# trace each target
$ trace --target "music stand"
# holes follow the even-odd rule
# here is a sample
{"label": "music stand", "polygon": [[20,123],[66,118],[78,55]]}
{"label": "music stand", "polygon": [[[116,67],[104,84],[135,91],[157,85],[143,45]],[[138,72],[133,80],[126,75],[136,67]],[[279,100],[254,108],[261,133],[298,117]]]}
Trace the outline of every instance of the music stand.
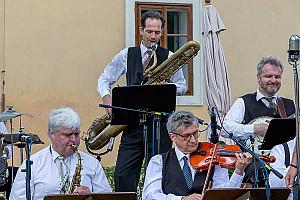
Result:
{"label": "music stand", "polygon": [[[160,84],[158,85],[151,85],[131,86],[117,87],[113,88],[112,93],[112,106],[127,108],[131,109],[148,111],[159,112],[171,113],[175,111],[176,105],[176,84]],[[139,117],[139,113],[131,111],[119,109],[112,108],[112,118],[111,125],[124,125],[136,122]]]}
{"label": "music stand", "polygon": [[262,150],[268,150],[272,149],[275,145],[281,144],[287,142],[295,137],[296,133],[296,125],[295,118],[275,118],[270,121],[270,122],[265,136],[262,144],[260,148]]}
{"label": "music stand", "polygon": [[[207,190],[203,197],[203,200],[218,200],[221,198],[228,200],[261,200],[266,198],[266,192],[265,188],[238,188],[234,189],[220,188],[214,188]],[[287,199],[291,191],[289,189],[285,188],[271,188],[271,200],[278,200]]]}
{"label": "music stand", "polygon": [[[160,153],[160,125],[161,117],[162,113],[167,114],[171,113],[175,111],[176,105],[176,91],[177,89],[175,84],[161,84],[157,85],[145,85],[131,86],[117,87],[113,88],[112,93],[112,106],[136,110],[134,111],[129,111],[124,109],[120,109],[112,108],[112,116],[111,125],[137,124],[139,122],[143,125],[144,145],[145,167],[147,167],[148,157],[148,143],[147,122],[152,121],[156,131],[155,131],[152,132],[152,154],[154,157],[154,145],[155,143],[154,138],[155,132],[156,132],[157,148],[157,153]],[[142,111],[149,111],[147,113]]]}
{"label": "music stand", "polygon": [[46,195],[44,198],[44,200],[137,200],[137,194],[134,192],[109,192],[105,193],[99,193],[81,194],[56,194]]}

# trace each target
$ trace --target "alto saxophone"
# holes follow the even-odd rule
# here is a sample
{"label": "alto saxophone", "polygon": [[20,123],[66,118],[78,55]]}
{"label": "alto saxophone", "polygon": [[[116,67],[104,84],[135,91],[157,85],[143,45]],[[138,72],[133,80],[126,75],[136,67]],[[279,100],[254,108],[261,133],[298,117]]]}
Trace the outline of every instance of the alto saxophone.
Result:
{"label": "alto saxophone", "polygon": [[78,146],[74,145],[72,145],[73,149],[76,154],[77,158],[78,162],[77,160],[77,165],[71,182],[69,187],[67,191],[67,194],[72,194],[74,190],[76,187],[80,187],[81,177],[81,170],[83,169],[81,161],[82,159],[80,154],[78,150]]}

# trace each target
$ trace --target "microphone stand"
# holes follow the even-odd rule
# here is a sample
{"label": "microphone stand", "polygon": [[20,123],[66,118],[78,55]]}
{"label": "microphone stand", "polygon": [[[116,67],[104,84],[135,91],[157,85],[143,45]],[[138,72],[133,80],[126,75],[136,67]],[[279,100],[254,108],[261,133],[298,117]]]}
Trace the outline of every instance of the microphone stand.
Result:
{"label": "microphone stand", "polygon": [[226,131],[226,130],[224,131],[228,134],[229,138],[233,140],[233,141],[247,152],[251,154],[258,164],[260,164],[263,169],[265,178],[266,194],[267,200],[271,200],[271,191],[269,183],[269,177],[267,169],[270,171],[272,171],[275,175],[281,179],[283,178],[283,175],[281,174],[276,170],[259,158],[251,149],[238,139],[237,138],[233,136],[233,134]]}
{"label": "microphone stand", "polygon": [[[291,62],[289,59],[289,62],[292,66],[293,64],[294,80],[294,85],[295,103],[295,109],[296,127],[296,147],[297,163],[298,163],[300,162],[300,154],[299,150],[300,146],[299,127],[299,81],[297,67],[298,63],[297,62],[298,60],[293,61],[295,62]],[[298,164],[297,173],[296,183],[294,187],[297,189],[293,190],[293,193],[297,193],[298,194],[293,194],[295,198],[300,197],[300,168],[299,164]]]}
{"label": "microphone stand", "polygon": [[[253,188],[258,188],[258,181],[259,183],[258,175],[258,171],[259,173],[258,168],[256,162],[256,160],[253,161],[254,169],[254,179]],[[251,134],[250,138],[252,149],[253,153],[254,151],[254,139],[252,135]]]}
{"label": "microphone stand", "polygon": [[[99,107],[116,109],[134,112],[136,112],[142,115],[142,117],[140,117],[140,124],[144,125],[143,126],[144,144],[144,150],[145,166],[145,170],[146,170],[148,162],[148,144],[147,127],[147,123],[146,125],[147,119],[147,115],[154,116],[153,121],[153,127],[156,120],[157,132],[158,130],[157,134],[160,138],[160,118],[162,116],[167,116],[170,114],[165,112],[160,112],[148,111],[141,109],[135,109],[127,108],[116,106],[107,105],[103,104],[99,104]],[[152,153],[154,156],[154,143],[155,143],[154,139],[152,139]],[[158,141],[158,151],[159,149],[160,143],[160,139]],[[154,138],[154,126],[153,129],[153,137],[151,138]]]}
{"label": "microphone stand", "polygon": [[30,187],[31,173],[31,169],[32,161],[30,160],[30,156],[32,143],[32,139],[33,138],[29,137],[26,140],[26,148],[25,146],[26,154],[26,168],[21,170],[21,172],[26,172],[26,200],[31,200],[31,191]]}
{"label": "microphone stand", "polygon": [[11,133],[10,138],[12,143],[11,144],[11,166],[12,164],[11,169],[12,169],[11,172],[11,188],[14,181],[14,153],[13,138],[13,124],[12,119],[9,119],[10,129],[10,135]]}

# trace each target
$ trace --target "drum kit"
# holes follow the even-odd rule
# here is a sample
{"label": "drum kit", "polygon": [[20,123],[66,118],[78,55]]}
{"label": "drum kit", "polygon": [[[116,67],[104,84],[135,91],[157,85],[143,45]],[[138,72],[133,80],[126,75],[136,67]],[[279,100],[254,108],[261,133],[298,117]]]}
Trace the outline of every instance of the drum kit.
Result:
{"label": "drum kit", "polygon": [[[15,169],[13,160],[14,156],[14,150],[13,146],[19,147],[20,151],[20,162],[23,163],[24,147],[27,152],[27,147],[29,140],[31,144],[44,144],[36,134],[30,133],[26,133],[22,125],[22,116],[34,117],[27,113],[18,112],[14,110],[12,106],[8,106],[6,110],[2,113],[0,113],[0,122],[8,122],[6,125],[11,127],[7,127],[8,133],[0,133],[0,198],[8,198],[10,191],[11,185],[13,182],[15,174]],[[19,131],[13,133],[13,118],[19,118]],[[8,167],[8,154],[11,155],[11,167]],[[26,158],[29,155],[26,151]]]}

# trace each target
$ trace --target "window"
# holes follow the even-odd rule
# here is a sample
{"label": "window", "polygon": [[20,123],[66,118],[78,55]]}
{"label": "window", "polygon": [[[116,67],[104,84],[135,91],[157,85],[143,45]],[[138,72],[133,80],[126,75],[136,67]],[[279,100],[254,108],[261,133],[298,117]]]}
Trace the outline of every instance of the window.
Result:
{"label": "window", "polygon": [[[160,45],[174,52],[180,48],[184,44],[188,41],[191,40],[201,41],[200,22],[201,21],[199,13],[200,7],[199,1],[184,0],[180,1],[169,0],[153,2],[154,1],[145,1],[131,0],[126,2],[126,34],[126,46],[140,45],[141,38],[139,34],[140,18],[143,13],[149,10],[155,10],[161,13],[166,18],[166,23],[161,40]],[[187,82],[188,89],[186,95],[177,98],[177,103],[180,105],[185,105],[198,104],[202,103],[200,84],[200,54],[190,61],[182,68]],[[131,19],[135,19],[133,24]],[[132,39],[132,33],[134,33],[133,40]]]}

